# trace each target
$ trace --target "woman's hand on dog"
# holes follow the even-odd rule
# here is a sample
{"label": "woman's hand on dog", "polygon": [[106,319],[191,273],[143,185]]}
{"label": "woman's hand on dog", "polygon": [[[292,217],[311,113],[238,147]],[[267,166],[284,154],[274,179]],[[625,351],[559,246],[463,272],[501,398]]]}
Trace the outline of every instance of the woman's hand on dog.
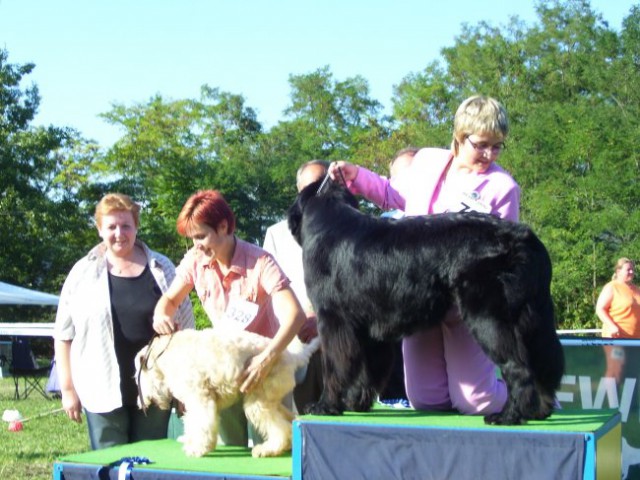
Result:
{"label": "woman's hand on dog", "polygon": [[160,315],[156,313],[153,318],[153,328],[155,332],[162,335],[174,333],[176,329],[176,325],[171,316],[167,315]]}
{"label": "woman's hand on dog", "polygon": [[251,391],[260,385],[270,372],[276,357],[274,353],[265,350],[261,353],[251,358],[248,362],[245,370],[239,380],[241,384],[240,391],[245,394]]}

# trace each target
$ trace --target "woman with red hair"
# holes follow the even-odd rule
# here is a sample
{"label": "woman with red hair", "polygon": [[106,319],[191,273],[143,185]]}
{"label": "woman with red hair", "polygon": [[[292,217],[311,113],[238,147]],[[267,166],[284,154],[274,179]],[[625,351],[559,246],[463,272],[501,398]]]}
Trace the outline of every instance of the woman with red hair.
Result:
{"label": "woman with red hair", "polygon": [[[194,288],[213,326],[233,326],[268,337],[272,339],[266,349],[250,361],[245,369],[241,391],[246,392],[258,387],[267,375],[278,356],[297,334],[306,317],[298,301],[289,286],[290,282],[271,255],[261,248],[240,239],[235,234],[235,215],[219,191],[205,190],[196,193],[187,200],[178,217],[177,230],[181,235],[193,240],[193,246],[186,254],[176,270],[176,278],[157,304],[154,316],[154,329],[161,334],[171,334],[177,327],[172,317],[181,303]],[[222,441],[227,445],[247,446],[249,436],[247,421],[239,403],[222,412],[219,431]],[[256,438],[256,432],[251,432],[252,437]]]}

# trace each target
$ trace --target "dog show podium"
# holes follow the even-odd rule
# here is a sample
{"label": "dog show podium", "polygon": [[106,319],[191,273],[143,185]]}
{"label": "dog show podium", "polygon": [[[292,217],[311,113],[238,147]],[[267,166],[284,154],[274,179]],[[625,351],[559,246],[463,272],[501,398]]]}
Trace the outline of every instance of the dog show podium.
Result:
{"label": "dog show podium", "polygon": [[[462,479],[548,479],[605,480],[621,478],[621,431],[620,414],[616,411],[560,411],[543,421],[533,421],[521,426],[486,426],[482,417],[377,407],[369,413],[347,413],[337,417],[307,415],[295,420],[293,426],[293,448],[291,454],[273,458],[252,458],[249,448],[221,446],[203,458],[188,458],[182,452],[180,443],[172,439],[141,442],[67,456],[54,463],[54,480],[96,480],[127,478],[132,480],[171,479],[203,480],[208,479],[248,480],[261,479],[321,480]],[[130,464],[126,478],[121,462],[147,458],[152,463]]]}
{"label": "dog show podium", "polygon": [[375,409],[367,414],[347,413],[339,417],[306,416],[294,422],[293,478],[306,480],[347,479],[516,479],[520,480],[561,479],[620,479],[621,465],[621,426],[619,413],[612,411],[559,411],[544,421],[531,421],[521,426],[486,426],[482,417],[430,412],[421,412],[410,409]]}
{"label": "dog show podium", "polygon": [[166,440],[144,441],[64,457],[54,464],[54,480],[120,480],[121,461],[136,458],[148,459],[151,463],[147,464],[133,464],[129,480],[207,480],[211,479],[246,480],[276,480],[290,479],[292,472],[292,458],[290,454],[272,458],[252,458],[250,448],[220,446],[214,451],[201,458],[191,458],[186,456],[182,450],[182,446],[177,440],[167,439]]}

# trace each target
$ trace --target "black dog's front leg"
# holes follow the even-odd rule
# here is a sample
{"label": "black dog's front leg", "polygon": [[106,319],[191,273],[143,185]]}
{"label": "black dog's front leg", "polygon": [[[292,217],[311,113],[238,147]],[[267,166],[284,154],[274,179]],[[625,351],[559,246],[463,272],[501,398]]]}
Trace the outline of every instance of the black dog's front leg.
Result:
{"label": "black dog's front leg", "polygon": [[[353,362],[354,370],[346,393],[344,397],[347,411],[368,412],[380,393],[384,389],[389,377],[394,357],[394,352],[391,343],[375,341],[370,339],[365,342],[359,341],[362,348],[357,360]],[[356,335],[359,339],[367,338],[367,332],[362,332]]]}
{"label": "black dog's front leg", "polygon": [[306,413],[321,415],[340,415],[346,410],[345,396],[348,396],[350,402],[355,400],[352,393],[355,386],[353,382],[357,380],[363,364],[363,352],[355,335],[343,321],[338,329],[333,325],[340,324],[340,320],[332,318],[330,323],[328,317],[318,314],[319,327],[322,349],[323,379],[323,392],[318,402],[307,407]]}
{"label": "black dog's front leg", "polygon": [[316,415],[341,415],[345,409],[342,399],[343,383],[336,371],[336,367],[331,353],[327,351],[324,340],[323,339],[322,344],[323,389],[323,390],[318,402],[309,404],[305,408],[305,413]]}
{"label": "black dog's front leg", "polygon": [[535,418],[534,414],[540,410],[540,399],[536,390],[534,379],[529,368],[514,361],[508,361],[499,366],[508,388],[508,396],[507,401],[502,411],[484,416],[485,424],[502,425],[517,425],[525,423],[527,419]]}

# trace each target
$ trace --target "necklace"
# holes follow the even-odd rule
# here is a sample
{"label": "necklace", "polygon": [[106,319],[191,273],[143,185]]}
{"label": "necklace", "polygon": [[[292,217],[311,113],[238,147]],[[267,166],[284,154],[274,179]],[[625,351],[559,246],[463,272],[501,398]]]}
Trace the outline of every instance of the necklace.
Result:
{"label": "necklace", "polygon": [[133,262],[129,261],[126,261],[121,264],[115,263],[117,262],[110,261],[111,266],[111,270],[117,274],[122,274],[130,272],[133,266],[137,266],[137,264]]}
{"label": "necklace", "polygon": [[137,256],[135,250],[131,256],[133,259],[122,258],[108,255],[107,260],[109,271],[113,274],[120,276],[136,276],[140,274],[146,265],[146,261],[141,261]]}

